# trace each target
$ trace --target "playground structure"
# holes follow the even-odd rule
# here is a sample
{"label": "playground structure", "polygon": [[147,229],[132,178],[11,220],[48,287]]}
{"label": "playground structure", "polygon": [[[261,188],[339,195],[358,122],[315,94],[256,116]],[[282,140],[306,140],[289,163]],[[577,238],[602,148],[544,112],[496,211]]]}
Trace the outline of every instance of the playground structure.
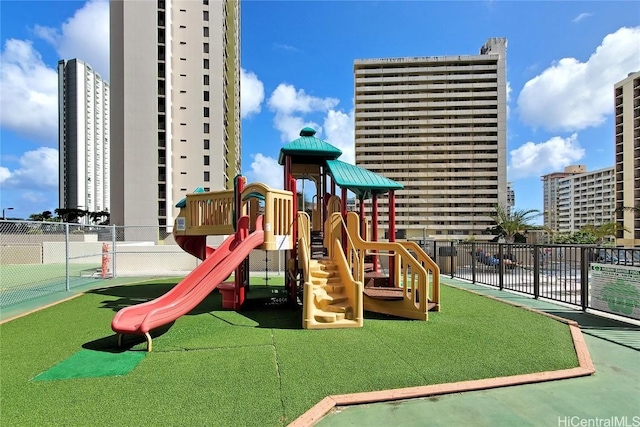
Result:
{"label": "playground structure", "polygon": [[[440,311],[439,268],[415,242],[395,242],[395,191],[404,188],[401,184],[364,169],[338,160],[342,152],[330,144],[317,138],[313,129],[303,128],[298,139],[282,147],[278,161],[284,168],[284,190],[273,189],[261,183],[246,184],[245,177],[237,176],[233,190],[206,192],[199,188],[176,205],[180,209],[173,231],[176,242],[187,252],[204,261],[171,290],[157,299],[119,310],[112,322],[112,328],[118,335],[118,346],[124,334],[145,335],[150,352],[152,348],[151,330],[174,321],[194,308],[217,287],[223,297],[223,308],[241,310],[249,290],[248,254],[254,249],[286,251],[287,278],[285,287],[288,301],[295,306],[302,304],[302,327],[309,329],[362,327],[365,310],[418,320],[428,320],[428,311]],[[314,201],[308,211],[299,208],[296,184],[299,179],[312,181],[315,185]],[[378,197],[388,193],[388,242],[378,241]],[[347,191],[354,193],[359,201],[359,213],[346,211]],[[229,235],[216,249],[205,245],[208,235]],[[371,220],[365,216],[365,202],[371,198]],[[388,258],[388,272],[382,272],[380,257]],[[234,282],[224,282],[233,272]],[[338,186],[342,195],[335,194]]]}

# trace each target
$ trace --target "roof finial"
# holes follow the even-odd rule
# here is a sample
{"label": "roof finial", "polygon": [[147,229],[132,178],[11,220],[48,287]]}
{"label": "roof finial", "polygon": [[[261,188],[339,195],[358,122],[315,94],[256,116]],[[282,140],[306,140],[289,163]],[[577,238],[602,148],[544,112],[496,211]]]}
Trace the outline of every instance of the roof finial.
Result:
{"label": "roof finial", "polygon": [[310,127],[304,127],[300,132],[299,136],[314,136],[316,133],[315,129],[314,129]]}

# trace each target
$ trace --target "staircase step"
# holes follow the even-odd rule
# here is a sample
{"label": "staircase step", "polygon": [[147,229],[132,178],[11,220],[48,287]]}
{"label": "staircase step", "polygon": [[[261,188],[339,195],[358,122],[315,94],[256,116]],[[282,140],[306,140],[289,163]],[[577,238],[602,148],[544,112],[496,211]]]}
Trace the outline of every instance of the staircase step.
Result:
{"label": "staircase step", "polygon": [[333,293],[340,294],[344,292],[344,286],[340,283],[333,284],[327,283],[328,284],[324,285],[324,289],[329,293]]}
{"label": "staircase step", "polygon": [[314,277],[330,279],[329,278],[336,276],[336,271],[330,271],[318,269],[314,270],[312,270],[314,269],[310,270],[310,275]]}
{"label": "staircase step", "polygon": [[321,291],[317,291],[315,295],[316,301],[321,308],[327,307],[327,305],[339,303],[348,300],[347,296],[343,294],[329,294]]}
{"label": "staircase step", "polygon": [[345,313],[345,314],[349,313],[353,311],[352,307],[347,300],[339,303],[331,304],[324,308],[324,311],[330,312],[341,313]]}
{"label": "staircase step", "polygon": [[345,320],[345,314],[343,313],[330,312],[322,310],[318,310],[314,315],[316,321],[324,323],[333,323],[337,321]]}

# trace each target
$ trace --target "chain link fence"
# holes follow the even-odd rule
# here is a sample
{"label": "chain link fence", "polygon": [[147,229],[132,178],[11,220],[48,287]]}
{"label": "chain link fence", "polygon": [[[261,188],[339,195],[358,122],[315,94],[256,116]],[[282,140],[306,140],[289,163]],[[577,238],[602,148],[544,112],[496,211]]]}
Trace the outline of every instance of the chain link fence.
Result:
{"label": "chain link fence", "polygon": [[[117,277],[184,277],[202,262],[181,249],[165,229],[155,226],[137,226],[133,227],[88,225],[47,222],[0,220],[0,309],[45,296],[61,292],[68,292],[83,287],[108,285],[108,280]],[[284,274],[284,251],[269,251],[253,250],[249,258],[249,267],[252,274],[266,277]],[[223,241],[224,236],[210,236],[207,241],[208,245],[216,247]]]}

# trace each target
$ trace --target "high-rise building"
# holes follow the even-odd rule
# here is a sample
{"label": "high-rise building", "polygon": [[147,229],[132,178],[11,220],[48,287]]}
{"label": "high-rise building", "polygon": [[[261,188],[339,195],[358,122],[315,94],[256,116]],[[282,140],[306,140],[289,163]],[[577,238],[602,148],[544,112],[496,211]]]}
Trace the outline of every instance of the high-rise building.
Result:
{"label": "high-rise building", "polygon": [[[355,60],[354,64],[355,84],[355,147],[357,164],[403,184],[405,188],[396,192],[396,228],[408,238],[421,238],[427,234],[433,238],[464,238],[474,235],[483,235],[486,229],[496,224],[490,217],[496,204],[507,205],[506,154],[506,38],[491,38],[482,47],[478,55],[463,55]],[[388,218],[387,206],[381,203],[380,227],[386,230]]]}
{"label": "high-rise building", "polygon": [[59,207],[67,209],[80,209],[95,212],[110,211],[110,131],[109,108],[110,96],[108,83],[86,63],[78,59],[58,61],[59,139]]}
{"label": "high-rise building", "polygon": [[616,186],[615,190],[616,204],[616,222],[622,227],[617,236],[617,243],[621,245],[640,245],[640,72],[635,72],[614,85],[615,125],[615,172]]}
{"label": "high-rise building", "polygon": [[572,165],[564,168],[564,172],[555,172],[542,176],[541,179],[543,183],[543,215],[545,228],[555,231],[559,230],[558,216],[559,214],[558,208],[559,198],[558,188],[560,179],[587,172],[586,165]]}
{"label": "high-rise building", "polygon": [[232,188],[235,175],[241,171],[240,132],[240,13],[238,1],[190,0],[127,1],[112,0],[110,4],[110,74],[112,93],[112,223],[122,225],[157,225],[166,232],[170,231],[177,211],[174,205],[188,193],[201,186],[208,190]]}
{"label": "high-rise building", "polygon": [[614,189],[615,179],[613,167],[570,175],[557,179],[557,231],[571,233],[578,231],[583,227],[588,225],[597,226],[614,221]]}

